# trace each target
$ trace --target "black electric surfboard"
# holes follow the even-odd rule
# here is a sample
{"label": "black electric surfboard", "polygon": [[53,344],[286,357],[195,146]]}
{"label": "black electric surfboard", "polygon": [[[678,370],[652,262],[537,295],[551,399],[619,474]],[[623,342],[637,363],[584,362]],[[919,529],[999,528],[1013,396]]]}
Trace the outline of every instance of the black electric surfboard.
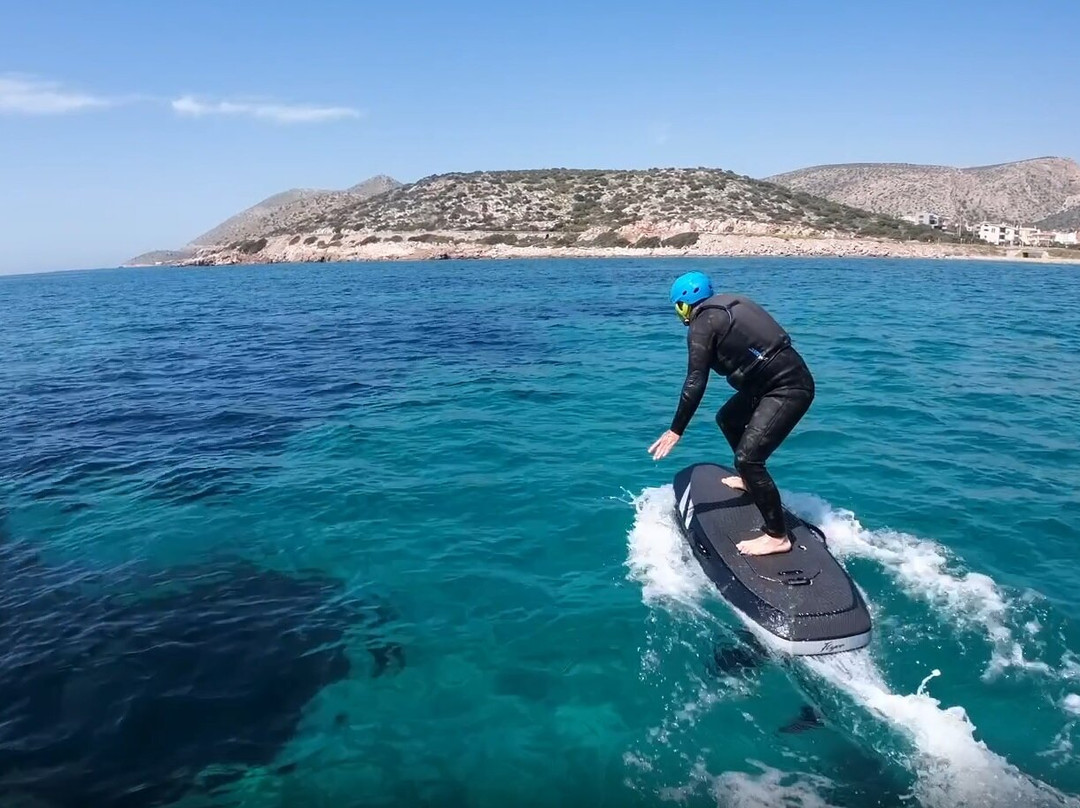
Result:
{"label": "black electric surfboard", "polygon": [[791,552],[764,556],[745,556],[736,549],[737,542],[761,533],[762,516],[747,493],[726,486],[720,481],[736,472],[717,464],[694,464],[675,475],[676,520],[703,569],[732,607],[768,632],[770,643],[793,655],[819,655],[853,650],[867,645],[871,638],[871,619],[864,600],[847,573],[829,551],[824,534],[817,527],[784,510],[793,545]]}

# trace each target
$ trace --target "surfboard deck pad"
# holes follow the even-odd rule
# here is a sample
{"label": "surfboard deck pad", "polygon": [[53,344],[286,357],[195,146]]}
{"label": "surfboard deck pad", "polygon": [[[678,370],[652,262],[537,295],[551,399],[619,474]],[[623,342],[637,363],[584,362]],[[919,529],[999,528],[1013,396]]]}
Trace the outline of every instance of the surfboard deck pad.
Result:
{"label": "surfboard deck pad", "polygon": [[682,469],[675,477],[676,520],[703,569],[731,605],[770,634],[773,642],[791,654],[812,655],[842,652],[866,646],[871,639],[871,619],[865,603],[847,573],[830,552],[823,532],[785,509],[785,520],[794,545],[788,553],[746,557],[737,550],[737,543],[762,533],[762,517],[748,493],[725,486],[720,480],[736,472],[719,464],[701,463]]}

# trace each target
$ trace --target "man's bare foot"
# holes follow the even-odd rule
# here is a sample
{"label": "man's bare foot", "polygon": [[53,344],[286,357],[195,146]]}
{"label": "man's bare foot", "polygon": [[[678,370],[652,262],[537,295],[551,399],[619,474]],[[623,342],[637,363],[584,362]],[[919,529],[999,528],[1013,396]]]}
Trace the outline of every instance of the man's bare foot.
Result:
{"label": "man's bare foot", "polygon": [[745,485],[740,476],[729,476],[722,479],[721,483],[733,489],[745,491]]}
{"label": "man's bare foot", "polygon": [[792,546],[790,538],[786,537],[778,538],[764,534],[756,538],[742,541],[737,544],[738,551],[745,555],[759,556],[772,554],[785,553],[791,550]]}

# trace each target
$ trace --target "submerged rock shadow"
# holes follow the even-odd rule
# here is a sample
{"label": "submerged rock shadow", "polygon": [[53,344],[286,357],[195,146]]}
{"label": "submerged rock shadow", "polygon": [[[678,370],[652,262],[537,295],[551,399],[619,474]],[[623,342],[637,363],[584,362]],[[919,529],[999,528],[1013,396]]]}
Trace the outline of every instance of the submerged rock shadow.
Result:
{"label": "submerged rock shadow", "polygon": [[[247,767],[271,764],[294,735],[307,705],[323,687],[356,674],[346,652],[347,637],[358,628],[373,662],[369,675],[379,676],[405,666],[404,651],[388,634],[393,612],[382,600],[347,596],[340,581],[321,574],[288,575],[239,560],[169,569],[145,578],[138,591],[115,594],[116,585],[88,579],[84,570],[42,564],[33,548],[0,534],[0,784],[0,794],[58,808],[144,808],[168,804],[192,792],[208,792],[240,778]],[[220,772],[202,780],[204,771]]]}

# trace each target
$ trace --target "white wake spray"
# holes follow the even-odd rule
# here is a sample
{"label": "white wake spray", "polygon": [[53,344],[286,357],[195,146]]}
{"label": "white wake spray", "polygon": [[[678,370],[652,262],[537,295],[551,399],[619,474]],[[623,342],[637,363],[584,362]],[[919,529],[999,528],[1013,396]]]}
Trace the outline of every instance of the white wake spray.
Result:
{"label": "white wake spray", "polygon": [[[798,658],[807,671],[846,695],[908,739],[915,751],[904,760],[917,778],[916,796],[922,805],[937,808],[1009,806],[1080,806],[1079,801],[1025,775],[974,738],[975,728],[962,706],[944,707],[927,692],[938,671],[930,671],[914,694],[894,694],[872,659],[870,649],[835,656]],[[929,598],[954,620],[984,627],[995,647],[994,665],[1020,664],[1038,668],[1043,663],[1025,661],[1006,622],[1007,603],[991,579],[977,573],[957,574],[949,570],[946,556],[937,544],[893,531],[866,531],[850,512],[837,511],[813,496],[784,494],[790,508],[822,528],[834,553],[840,558],[856,556],[876,560],[912,596]],[[677,615],[707,616],[704,604],[715,592],[674,523],[674,489],[670,485],[647,489],[632,500],[637,515],[628,536],[628,576],[641,585],[643,601],[649,606]],[[770,778],[758,779],[735,804],[752,805],[793,796],[769,791]],[[815,804],[806,784],[798,785],[802,805]],[[725,782],[748,782],[744,776],[727,773]],[[735,794],[726,795],[727,805]]]}
{"label": "white wake spray", "polygon": [[[837,558],[860,557],[877,561],[911,597],[925,600],[937,607],[960,627],[984,631],[992,646],[992,657],[983,678],[990,678],[1009,667],[1021,668],[1031,672],[1052,673],[1052,669],[1043,661],[1025,659],[1023,648],[1007,624],[1009,604],[991,578],[978,572],[961,573],[950,569],[950,561],[944,548],[934,542],[891,530],[867,531],[850,510],[835,510],[817,496],[783,492],[785,505],[801,517],[821,527],[828,539],[830,549]],[[1038,630],[1037,624],[1026,627],[1029,632]]]}

